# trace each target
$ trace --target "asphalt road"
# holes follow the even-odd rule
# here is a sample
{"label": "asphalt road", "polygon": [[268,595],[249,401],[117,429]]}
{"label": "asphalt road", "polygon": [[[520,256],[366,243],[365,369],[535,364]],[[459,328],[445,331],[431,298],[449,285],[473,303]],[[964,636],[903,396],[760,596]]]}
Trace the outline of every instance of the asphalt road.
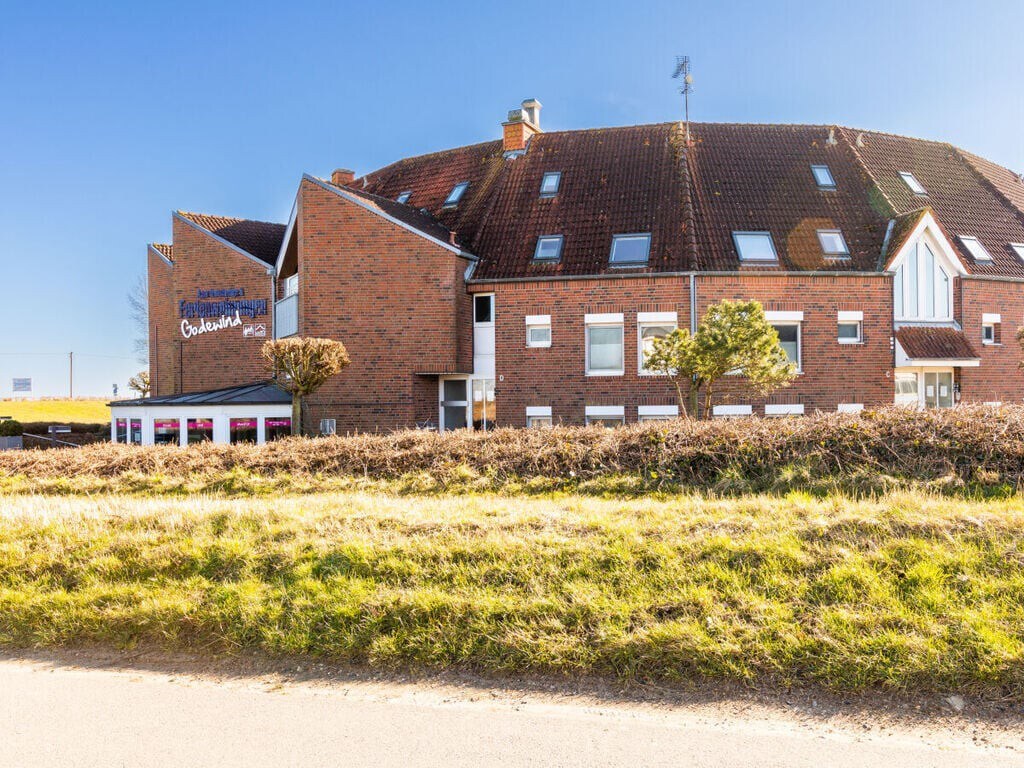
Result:
{"label": "asphalt road", "polygon": [[658,708],[537,699],[486,691],[446,691],[412,684],[386,687],[349,682],[312,685],[238,679],[214,679],[158,672],[65,667],[30,660],[0,659],[0,767],[77,767],[290,766],[502,766],[675,766],[758,766],[830,766],[905,766],[943,768],[1022,766],[1024,759],[1019,733],[996,746],[981,744],[951,728],[930,734],[883,729],[866,734],[825,722],[795,722],[784,716],[747,718],[684,707]]}

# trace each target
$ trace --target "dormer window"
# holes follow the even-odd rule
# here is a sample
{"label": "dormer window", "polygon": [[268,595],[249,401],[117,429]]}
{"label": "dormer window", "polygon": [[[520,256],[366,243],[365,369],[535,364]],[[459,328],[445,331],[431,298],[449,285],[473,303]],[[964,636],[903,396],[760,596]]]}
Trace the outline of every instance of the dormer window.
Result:
{"label": "dormer window", "polygon": [[395,201],[401,204],[406,204],[410,198],[412,193],[411,189],[400,193]]}
{"label": "dormer window", "polygon": [[648,262],[650,246],[650,233],[627,234],[614,235],[609,260],[610,264],[621,266],[631,266],[644,265]]}
{"label": "dormer window", "polygon": [[840,230],[823,230],[817,230],[817,234],[824,256],[831,258],[848,258],[850,255],[849,250],[842,233]]}
{"label": "dormer window", "polygon": [[819,189],[826,190],[836,190],[836,184],[830,170],[829,165],[812,165],[811,168],[815,181]]}
{"label": "dormer window", "polygon": [[911,172],[900,172],[899,174],[902,179],[915,195],[926,195],[927,193],[923,186]]}
{"label": "dormer window", "polygon": [[546,172],[543,176],[540,191],[540,197],[553,197],[557,195],[560,185],[561,172]]}
{"label": "dormer window", "polygon": [[1014,243],[1010,243],[1011,247],[1019,258],[1024,262],[1024,244]]}
{"label": "dormer window", "polygon": [[563,241],[563,236],[559,235],[549,235],[538,237],[534,255],[534,261],[555,262],[560,259]]}
{"label": "dormer window", "polygon": [[468,180],[455,185],[444,202],[443,207],[447,208],[457,206],[464,195],[469,185]]}
{"label": "dormer window", "polygon": [[961,236],[960,240],[976,262],[992,262],[992,257],[982,243],[976,237],[970,236]]}
{"label": "dormer window", "polygon": [[755,263],[776,262],[778,258],[770,232],[764,231],[738,231],[733,233],[734,242],[740,261],[746,263]]}

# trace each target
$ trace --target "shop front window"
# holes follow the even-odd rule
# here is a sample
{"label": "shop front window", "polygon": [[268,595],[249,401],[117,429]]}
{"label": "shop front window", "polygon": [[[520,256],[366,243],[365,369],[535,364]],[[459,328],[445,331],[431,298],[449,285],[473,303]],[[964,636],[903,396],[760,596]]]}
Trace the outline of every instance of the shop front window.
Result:
{"label": "shop front window", "polygon": [[116,435],[115,439],[117,443],[128,443],[128,420],[123,418],[118,418],[116,421]]}
{"label": "shop front window", "polygon": [[180,444],[180,419],[156,419],[154,422],[154,443],[158,445],[164,444],[169,445],[176,445]]}
{"label": "shop front window", "polygon": [[213,438],[213,421],[210,419],[187,419],[187,441],[189,445],[204,442],[212,442]]}
{"label": "shop front window", "polygon": [[130,425],[129,442],[133,444],[142,445],[142,419],[130,419]]}
{"label": "shop front window", "polygon": [[265,421],[266,441],[268,442],[280,439],[285,438],[291,435],[291,427],[292,423],[291,418],[267,418]]}
{"label": "shop front window", "polygon": [[230,441],[232,444],[243,443],[251,443],[255,444],[257,441],[257,419],[253,418],[231,418],[229,423],[230,433]]}

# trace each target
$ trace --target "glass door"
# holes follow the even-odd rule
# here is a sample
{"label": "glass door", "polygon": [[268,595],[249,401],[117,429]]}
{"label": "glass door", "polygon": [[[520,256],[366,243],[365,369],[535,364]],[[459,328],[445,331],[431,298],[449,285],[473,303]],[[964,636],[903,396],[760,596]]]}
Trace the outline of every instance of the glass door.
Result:
{"label": "glass door", "polygon": [[441,384],[440,418],[441,432],[445,431],[466,428],[468,424],[468,412],[469,406],[468,389],[469,382],[465,379],[442,379]]}
{"label": "glass door", "polygon": [[953,393],[953,371],[940,371],[938,372],[924,372],[924,403],[926,408],[951,408],[954,402]]}
{"label": "glass door", "polygon": [[490,430],[494,428],[496,416],[495,389],[493,379],[475,379],[472,383],[473,405],[473,428],[479,430]]}

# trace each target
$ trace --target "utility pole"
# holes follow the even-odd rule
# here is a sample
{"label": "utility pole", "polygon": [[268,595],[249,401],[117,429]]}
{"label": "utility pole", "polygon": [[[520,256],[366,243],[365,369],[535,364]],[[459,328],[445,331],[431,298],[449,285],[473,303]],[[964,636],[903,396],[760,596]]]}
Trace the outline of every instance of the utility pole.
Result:
{"label": "utility pole", "polygon": [[68,352],[69,360],[69,399],[73,399],[73,352]]}

